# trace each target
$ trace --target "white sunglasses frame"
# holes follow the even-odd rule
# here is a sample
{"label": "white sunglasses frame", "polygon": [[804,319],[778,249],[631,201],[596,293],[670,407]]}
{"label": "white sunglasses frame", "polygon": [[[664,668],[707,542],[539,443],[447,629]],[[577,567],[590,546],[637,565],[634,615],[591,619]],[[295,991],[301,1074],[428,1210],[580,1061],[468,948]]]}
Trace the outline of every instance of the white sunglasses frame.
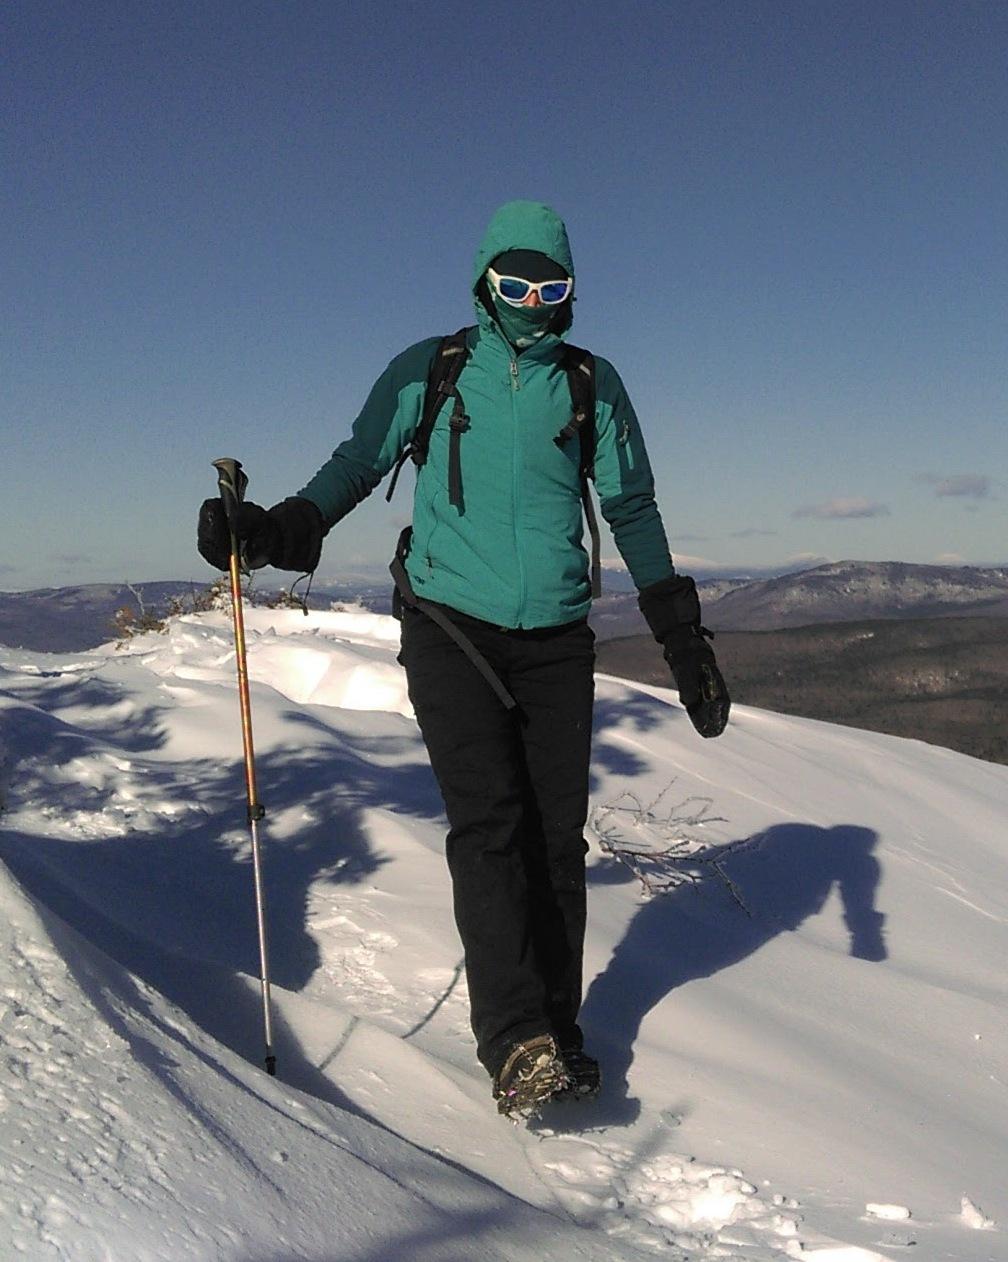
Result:
{"label": "white sunglasses frame", "polygon": [[[537,282],[533,282],[524,277],[508,274],[500,274],[491,267],[487,267],[487,273],[493,284],[497,294],[506,304],[518,307],[525,305],[531,292],[537,292],[541,303],[545,306],[558,306],[569,299],[573,292],[573,279],[569,277],[564,278],[564,283],[558,278]],[[519,281],[529,286],[529,290],[522,299],[512,299],[507,297],[500,291],[499,282],[507,279]],[[559,284],[566,283],[567,290],[563,297],[555,302],[547,302],[544,298],[541,291],[544,286]]]}

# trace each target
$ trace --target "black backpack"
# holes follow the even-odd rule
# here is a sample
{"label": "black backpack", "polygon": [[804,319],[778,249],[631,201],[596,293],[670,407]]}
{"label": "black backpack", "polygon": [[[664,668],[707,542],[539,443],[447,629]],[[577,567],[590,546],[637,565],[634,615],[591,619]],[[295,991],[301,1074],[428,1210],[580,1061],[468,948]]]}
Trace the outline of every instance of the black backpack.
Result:
{"label": "black backpack", "polygon": [[[464,328],[442,339],[433,359],[428,377],[421,421],[412,440],[397,461],[385,500],[391,501],[402,465],[410,457],[419,468],[426,462],[430,438],[439,411],[448,396],[454,399],[449,425],[449,502],[464,512],[460,455],[461,436],[470,424],[457,383],[469,354],[471,340],[476,331],[474,326]],[[598,523],[589,487],[594,472],[595,418],[595,377],[593,356],[586,350],[564,343],[562,347],[564,369],[568,378],[572,407],[571,418],[554,439],[559,447],[577,435],[580,441],[579,471],[583,507],[592,543],[591,564],[592,597],[601,595],[600,539]]]}

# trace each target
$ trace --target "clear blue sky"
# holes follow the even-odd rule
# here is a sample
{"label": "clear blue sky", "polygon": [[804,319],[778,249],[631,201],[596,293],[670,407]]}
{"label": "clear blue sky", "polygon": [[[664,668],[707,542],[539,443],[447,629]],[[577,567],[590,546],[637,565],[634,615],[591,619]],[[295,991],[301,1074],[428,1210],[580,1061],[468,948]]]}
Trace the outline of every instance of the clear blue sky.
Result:
{"label": "clear blue sky", "polygon": [[[404,345],[468,322],[470,260],[488,217],[501,201],[528,196],[552,203],[567,220],[578,266],[579,300],[572,338],[615,361],[645,427],[672,549],[685,567],[755,569],[798,557],[1007,562],[1008,4],[965,0],[711,0],[705,3],[182,3],[7,0],[0,11],[0,284],[0,493],[3,511],[0,587],[16,589],[83,581],[207,576],[193,545],[196,507],[214,489],[212,458],[234,454],[246,463],[253,497],[268,504],[298,489],[346,433],[375,376]],[[411,497],[406,476],[390,509],[379,492],[331,534],[319,575],[330,578],[386,559]]]}

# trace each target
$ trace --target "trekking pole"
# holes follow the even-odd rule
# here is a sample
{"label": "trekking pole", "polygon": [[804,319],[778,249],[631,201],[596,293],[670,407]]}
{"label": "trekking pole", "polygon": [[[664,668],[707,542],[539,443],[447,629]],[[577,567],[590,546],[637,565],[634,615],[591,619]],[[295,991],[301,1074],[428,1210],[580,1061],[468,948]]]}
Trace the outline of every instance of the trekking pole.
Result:
{"label": "trekking pole", "polygon": [[212,463],[218,471],[218,487],[231,533],[230,579],[248,806],[248,820],[251,836],[253,868],[257,916],[265,1039],[265,1064],[268,1075],[276,1074],[276,1058],[274,1054],[264,890],[258,828],[259,822],[265,815],[265,810],[259,800],[256,782],[241,587],[241,561],[239,545],[234,529],[235,515],[243,498],[248,479],[237,459],[221,458]]}

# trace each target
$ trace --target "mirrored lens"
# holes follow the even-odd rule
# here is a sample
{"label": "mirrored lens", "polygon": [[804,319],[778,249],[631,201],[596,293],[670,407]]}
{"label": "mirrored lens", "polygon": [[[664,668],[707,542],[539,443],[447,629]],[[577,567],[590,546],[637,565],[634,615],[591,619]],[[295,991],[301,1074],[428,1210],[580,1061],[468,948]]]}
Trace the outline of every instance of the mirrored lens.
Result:
{"label": "mirrored lens", "polygon": [[540,289],[540,297],[545,304],[554,304],[562,302],[567,297],[569,290],[569,281],[550,282],[542,285]]}
{"label": "mirrored lens", "polygon": [[500,277],[498,284],[499,292],[503,298],[514,301],[521,301],[527,296],[531,288],[530,283],[520,278],[508,277]]}

